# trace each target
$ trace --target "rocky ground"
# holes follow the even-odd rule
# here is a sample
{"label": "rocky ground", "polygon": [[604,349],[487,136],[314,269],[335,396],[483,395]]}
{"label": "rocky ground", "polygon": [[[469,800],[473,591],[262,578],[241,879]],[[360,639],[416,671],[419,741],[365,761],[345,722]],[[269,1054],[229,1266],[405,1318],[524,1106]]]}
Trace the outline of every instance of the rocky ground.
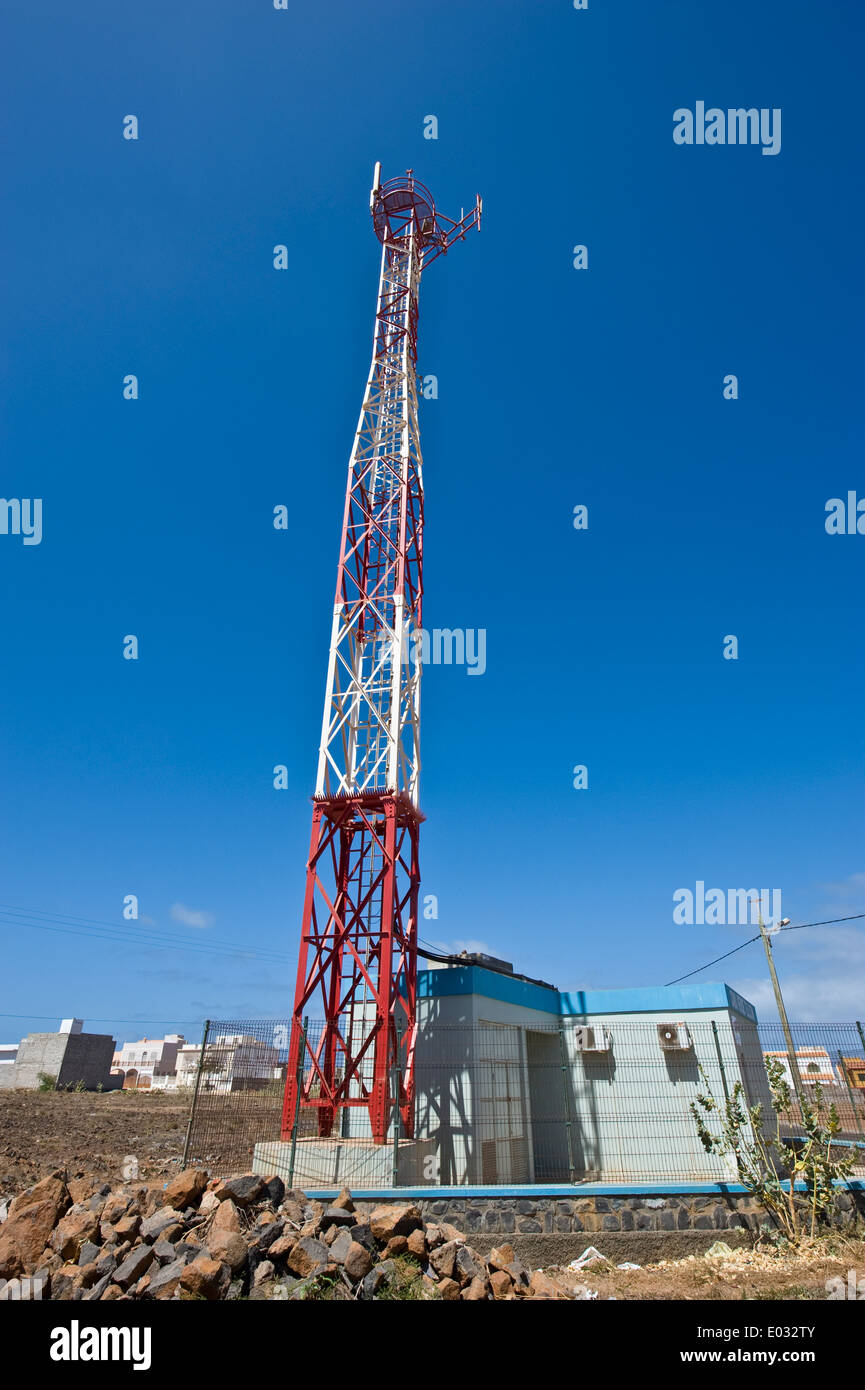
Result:
{"label": "rocky ground", "polygon": [[37,1289],[41,1298],[82,1301],[144,1299],[444,1300],[563,1299],[591,1296],[580,1282],[526,1269],[507,1244],[482,1257],[458,1230],[445,1223],[426,1223],[412,1204],[384,1204],[365,1215],[356,1211],[350,1193],[344,1190],[330,1207],[286,1187],[280,1179],[246,1174],[212,1181],[203,1169],[188,1169],[166,1184],[126,1183],[116,1188],[54,1172],[0,1208],[0,1278],[7,1280],[0,1299],[22,1298]]}

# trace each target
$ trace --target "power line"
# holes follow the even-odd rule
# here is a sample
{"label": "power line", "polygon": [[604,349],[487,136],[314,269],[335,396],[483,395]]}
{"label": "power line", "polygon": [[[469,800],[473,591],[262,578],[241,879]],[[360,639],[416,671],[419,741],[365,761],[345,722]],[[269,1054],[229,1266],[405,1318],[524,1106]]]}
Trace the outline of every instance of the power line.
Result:
{"label": "power line", "polygon": [[[668,983],[669,986],[687,979],[736,953],[761,938],[759,933],[733,949],[698,968]],[[778,931],[787,931],[800,930],[808,927],[838,923],[865,918],[865,912],[836,919],[825,919],[821,921],[782,927],[778,928]]]}
{"label": "power line", "polygon": [[[54,922],[80,924],[122,932],[125,936],[137,930],[144,932],[148,940],[159,938],[168,941],[177,941],[177,937],[167,936],[157,928],[151,929],[145,925],[136,925],[139,919],[129,919],[123,923],[109,922],[77,915],[51,912],[35,908],[24,908],[0,903],[0,910],[30,916],[38,916]],[[221,946],[231,949],[246,950],[250,948],[218,938],[209,938],[198,943],[193,942],[189,945],[200,945],[206,949],[211,949],[215,946]],[[262,954],[274,955],[282,959],[288,959],[283,954],[266,948],[256,948]]]}
{"label": "power line", "polygon": [[39,923],[0,918],[0,925],[46,931],[59,934],[80,936],[92,941],[101,941],[141,948],[155,947],[168,950],[173,949],[206,956],[210,959],[217,958],[253,958],[257,956],[269,964],[289,964],[288,958],[278,961],[274,957],[263,955],[248,948],[237,947],[226,950],[215,947],[211,949],[195,943],[184,943],[175,939],[136,935],[132,933],[112,932],[70,927],[65,925],[51,926],[44,922]]}
{"label": "power line", "polygon": [[743,949],[747,946],[760,939],[758,934],[730,951],[720,956],[698,968],[672,981],[667,982],[668,986],[678,983],[698,973],[725,959]]}
{"label": "power line", "polygon": [[807,927],[838,923],[865,918],[865,913],[861,913],[836,919],[826,919],[822,921],[788,926],[780,928],[781,931],[790,931],[799,930]]}
{"label": "power line", "polygon": [[0,925],[48,931],[60,934],[79,935],[92,940],[112,941],[129,946],[156,947],[185,951],[210,957],[227,955],[258,959],[277,965],[290,965],[293,961],[288,955],[268,948],[257,948],[220,939],[188,940],[131,922],[126,924],[113,923],[65,914],[52,914],[39,909],[27,909],[0,904]]}
{"label": "power line", "polygon": [[418,944],[418,953],[425,957],[423,958],[447,964],[455,964],[466,963],[465,958],[458,955],[443,953],[434,948],[425,946],[419,939]]}
{"label": "power line", "polygon": [[[134,1019],[124,1018],[94,1018],[88,1015],[87,1023],[113,1023],[154,1024],[158,1026],[169,1026],[173,1024],[181,1024],[185,1026],[199,1026],[203,1023],[203,1019],[191,1020],[174,1019],[166,1020],[160,1020],[147,1017]],[[45,1015],[32,1014],[18,1015],[0,1013],[0,1018],[22,1020],[50,1021],[58,1018],[59,1014]]]}

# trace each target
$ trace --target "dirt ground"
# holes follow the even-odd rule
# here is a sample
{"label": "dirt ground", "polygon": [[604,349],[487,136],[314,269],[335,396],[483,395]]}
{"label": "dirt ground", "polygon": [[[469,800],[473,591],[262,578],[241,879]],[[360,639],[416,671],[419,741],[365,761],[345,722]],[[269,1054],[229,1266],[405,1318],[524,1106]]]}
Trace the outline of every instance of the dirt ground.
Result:
{"label": "dirt ground", "polygon": [[58,1168],[67,1169],[69,1177],[87,1176],[117,1183],[123,1179],[122,1163],[129,1154],[138,1158],[140,1178],[154,1179],[175,1173],[182,1155],[188,1114],[188,1102],[175,1096],[143,1092],[74,1093],[58,1092],[0,1091],[0,1198],[13,1195]]}
{"label": "dirt ground", "polygon": [[565,1276],[573,1287],[586,1286],[601,1300],[613,1298],[620,1300],[734,1301],[751,1300],[827,1300],[826,1280],[840,1277],[846,1282],[849,1269],[861,1271],[865,1268],[865,1240],[831,1236],[796,1254],[762,1246],[730,1251],[729,1255],[691,1255],[676,1261],[663,1261],[633,1270],[623,1270],[612,1264],[597,1262],[581,1272]]}

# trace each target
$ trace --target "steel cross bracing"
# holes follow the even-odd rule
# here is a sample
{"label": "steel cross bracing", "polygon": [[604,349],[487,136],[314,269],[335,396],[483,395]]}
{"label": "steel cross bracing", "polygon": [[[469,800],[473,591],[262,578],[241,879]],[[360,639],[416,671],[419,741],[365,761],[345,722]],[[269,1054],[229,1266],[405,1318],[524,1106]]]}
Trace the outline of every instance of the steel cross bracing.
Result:
{"label": "steel cross bracing", "polygon": [[404,244],[383,245],[372,362],[350,461],[316,788],[317,797],[372,790],[405,791],[417,805],[419,768],[420,663],[410,660],[415,646],[412,634],[421,627],[423,490],[416,393],[417,314],[420,262],[415,234],[410,231]]}
{"label": "steel cross bracing", "polygon": [[[418,295],[422,268],[480,222],[480,202],[457,222],[437,214],[429,192],[410,174],[381,185],[377,166],[370,207],[382,252],[370,371],[350,459],[332,628],[283,1115],[283,1135],[290,1136],[304,1107],[317,1111],[319,1136],[330,1136],[339,1113],[341,1134],[385,1141],[398,1113],[402,1135],[413,1134],[417,911],[419,883],[420,647],[415,638],[422,624],[423,487],[416,390]],[[304,1037],[302,1019],[318,1015],[324,1020]],[[352,1109],[362,1115],[352,1128],[347,1117]]]}

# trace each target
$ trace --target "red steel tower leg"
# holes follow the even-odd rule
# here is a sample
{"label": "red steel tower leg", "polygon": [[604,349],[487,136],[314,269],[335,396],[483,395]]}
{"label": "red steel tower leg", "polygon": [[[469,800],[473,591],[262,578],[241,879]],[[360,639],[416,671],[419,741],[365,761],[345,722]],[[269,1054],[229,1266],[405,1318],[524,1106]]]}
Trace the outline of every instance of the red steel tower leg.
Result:
{"label": "red steel tower leg", "polygon": [[[457,222],[438,214],[428,191],[410,173],[381,185],[377,165],[370,208],[382,251],[372,361],[350,460],[328,669],[283,1114],[283,1136],[290,1136],[299,1107],[317,1111],[319,1136],[341,1132],[352,1109],[363,1113],[350,1132],[385,1143],[398,1106],[402,1135],[413,1136],[419,862],[420,681],[421,673],[423,488],[416,391],[418,294],[422,269],[480,222],[481,202]],[[306,1015],[314,1020],[304,1041],[301,1024]]]}

